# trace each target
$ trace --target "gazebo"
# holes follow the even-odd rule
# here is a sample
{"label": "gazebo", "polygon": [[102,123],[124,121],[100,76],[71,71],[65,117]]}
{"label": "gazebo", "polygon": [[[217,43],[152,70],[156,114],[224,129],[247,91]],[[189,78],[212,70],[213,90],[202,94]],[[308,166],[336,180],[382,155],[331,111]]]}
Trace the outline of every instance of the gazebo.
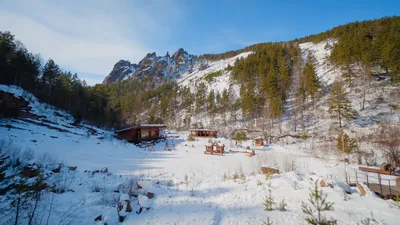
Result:
{"label": "gazebo", "polygon": [[166,128],[166,126],[162,124],[142,124],[137,126],[131,127],[116,131],[118,139],[124,139],[130,142],[137,143],[141,142],[142,141],[151,141],[156,140],[161,138],[162,129]]}
{"label": "gazebo", "polygon": [[217,130],[203,129],[191,129],[190,132],[193,137],[204,138],[216,138],[217,136],[218,131]]}

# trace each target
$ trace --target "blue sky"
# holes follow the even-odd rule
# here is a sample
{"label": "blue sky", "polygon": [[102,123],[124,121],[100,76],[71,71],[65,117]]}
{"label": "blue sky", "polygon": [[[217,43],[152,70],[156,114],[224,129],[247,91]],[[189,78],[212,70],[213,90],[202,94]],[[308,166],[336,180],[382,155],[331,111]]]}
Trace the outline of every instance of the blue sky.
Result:
{"label": "blue sky", "polygon": [[285,41],[324,31],[335,26],[358,20],[372,19],[400,14],[400,1],[278,1],[256,0],[241,1],[175,0],[88,0],[84,1],[74,0],[0,0],[0,30],[10,30],[31,52],[40,53],[45,60],[51,57],[63,68],[77,73],[91,85],[101,82],[119,59],[126,59],[136,63],[149,52],[155,52],[159,55],[164,55],[168,50],[171,54],[181,46],[191,54],[216,53],[243,48],[254,43],[274,41]]}

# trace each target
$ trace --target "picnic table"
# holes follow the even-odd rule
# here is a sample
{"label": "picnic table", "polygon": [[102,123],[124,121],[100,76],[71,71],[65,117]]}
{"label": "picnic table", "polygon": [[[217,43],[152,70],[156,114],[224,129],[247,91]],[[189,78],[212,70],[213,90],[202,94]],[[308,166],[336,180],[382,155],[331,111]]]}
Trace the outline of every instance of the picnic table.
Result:
{"label": "picnic table", "polygon": [[149,152],[154,151],[155,151],[154,146],[154,144],[150,143],[149,144],[143,145],[144,151],[148,150]]}

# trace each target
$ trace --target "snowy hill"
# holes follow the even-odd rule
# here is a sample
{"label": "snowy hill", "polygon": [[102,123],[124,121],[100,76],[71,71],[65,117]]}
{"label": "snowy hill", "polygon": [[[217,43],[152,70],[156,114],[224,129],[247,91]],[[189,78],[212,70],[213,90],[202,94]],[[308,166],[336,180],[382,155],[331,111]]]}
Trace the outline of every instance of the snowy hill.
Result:
{"label": "snowy hill", "polygon": [[[116,224],[121,216],[124,220],[123,224],[262,224],[268,216],[275,224],[296,225],[306,218],[301,209],[302,202],[307,202],[309,189],[322,179],[334,186],[321,188],[328,196],[327,200],[334,203],[334,211],[326,213],[327,217],[336,219],[339,224],[355,224],[364,219],[371,217],[370,211],[376,220],[386,224],[396,224],[398,209],[389,206],[387,201],[381,199],[367,189],[366,196],[361,197],[357,188],[345,187],[345,171],[354,177],[355,165],[345,165],[332,158],[318,159],[306,152],[302,143],[284,146],[270,145],[254,148],[249,140],[242,145],[255,150],[256,156],[250,157],[238,152],[229,152],[229,150],[245,150],[235,145],[232,140],[221,138],[214,140],[220,144],[225,144],[226,152],[223,157],[203,154],[208,139],[200,139],[193,142],[185,141],[188,132],[173,133],[180,138],[167,140],[177,146],[170,151],[163,151],[164,143],[155,144],[153,153],[114,138],[111,132],[82,124],[74,126],[72,117],[66,113],[42,103],[30,94],[15,86],[0,85],[0,90],[25,99],[38,119],[6,118],[0,119],[1,152],[8,154],[13,151],[12,159],[19,158],[22,164],[6,171],[8,175],[25,166],[36,164],[46,175],[46,181],[55,193],[48,191],[43,191],[35,218],[36,224],[43,224],[39,218],[47,218],[57,224]],[[283,200],[286,202],[286,211],[279,211],[278,206],[274,206],[271,212],[264,211],[263,200],[268,192],[271,185],[273,198],[277,204]],[[7,207],[9,203],[2,198],[1,205],[4,215],[0,219],[0,223],[7,224],[13,222],[14,208]],[[268,178],[259,172],[261,165],[278,168],[281,173]],[[23,210],[20,223],[24,225],[28,218]],[[351,192],[344,201],[343,188]],[[149,192],[154,193],[154,197],[147,197]],[[118,203],[123,207],[118,211]],[[75,171],[68,168],[76,167]]]}
{"label": "snowy hill", "polygon": [[[196,83],[203,82],[207,83],[208,91],[213,90],[216,92],[221,92],[225,89],[228,89],[231,84],[235,84],[231,81],[230,72],[225,71],[225,69],[228,65],[233,66],[235,62],[238,58],[246,58],[252,52],[245,52],[231,58],[215,61],[210,61],[206,63],[207,67],[206,69],[202,69],[200,63],[198,63],[194,66],[192,70],[187,72],[183,73],[177,81],[178,85],[182,87],[189,87],[193,93],[194,89]],[[222,71],[221,75],[217,77],[210,82],[205,81],[204,77],[209,74],[218,71]]]}
{"label": "snowy hill", "polygon": [[301,50],[301,57],[304,64],[310,51],[316,60],[315,65],[317,74],[319,78],[325,85],[329,85],[339,78],[340,74],[341,74],[339,69],[334,67],[330,65],[328,58],[330,55],[332,47],[335,43],[335,40],[326,40],[315,44],[311,42],[302,43],[299,46]]}

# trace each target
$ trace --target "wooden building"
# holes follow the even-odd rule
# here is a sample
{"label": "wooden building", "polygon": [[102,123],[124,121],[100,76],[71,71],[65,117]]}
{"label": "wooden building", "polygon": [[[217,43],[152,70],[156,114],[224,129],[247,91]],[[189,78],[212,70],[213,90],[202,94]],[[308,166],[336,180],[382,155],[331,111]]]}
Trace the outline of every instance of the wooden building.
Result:
{"label": "wooden building", "polygon": [[162,130],[167,127],[166,126],[162,124],[144,124],[132,127],[131,127],[116,131],[117,135],[117,138],[126,140],[133,143],[138,143],[142,141],[149,141],[156,140],[161,138]]}
{"label": "wooden building", "polygon": [[257,147],[261,147],[264,146],[263,138],[259,137],[255,138],[254,137],[253,143],[254,141],[254,145]]}
{"label": "wooden building", "polygon": [[192,129],[190,131],[191,135],[193,135],[195,137],[214,138],[218,137],[217,136],[218,131],[217,130],[203,129]]}

